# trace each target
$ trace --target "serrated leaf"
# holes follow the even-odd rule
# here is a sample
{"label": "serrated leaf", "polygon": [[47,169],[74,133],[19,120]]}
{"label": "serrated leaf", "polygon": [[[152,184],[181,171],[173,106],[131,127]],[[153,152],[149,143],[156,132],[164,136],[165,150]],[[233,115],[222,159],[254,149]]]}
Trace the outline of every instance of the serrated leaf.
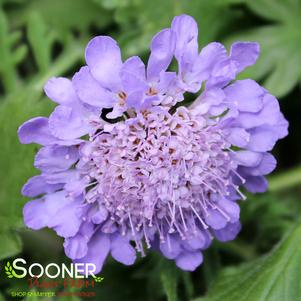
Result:
{"label": "serrated leaf", "polygon": [[300,269],[301,261],[301,224],[299,223],[296,227],[289,232],[278,246],[269,254],[254,261],[238,267],[227,268],[221,272],[216,281],[210,289],[206,297],[196,299],[195,301],[231,301],[235,300],[246,301],[282,301],[287,300],[292,301],[296,301],[300,300],[301,292],[300,279],[301,273]]}
{"label": "serrated leaf", "polygon": [[261,46],[261,55],[256,65],[244,72],[241,77],[251,77],[260,80],[267,76],[263,84],[266,88],[278,97],[282,97],[289,93],[297,84],[301,77],[301,54],[300,50],[301,46],[301,3],[294,0],[285,1],[279,0],[253,0],[247,2],[251,9],[269,19],[273,18],[277,23],[260,27],[243,32],[228,39],[228,44],[236,40],[249,41],[258,41]]}

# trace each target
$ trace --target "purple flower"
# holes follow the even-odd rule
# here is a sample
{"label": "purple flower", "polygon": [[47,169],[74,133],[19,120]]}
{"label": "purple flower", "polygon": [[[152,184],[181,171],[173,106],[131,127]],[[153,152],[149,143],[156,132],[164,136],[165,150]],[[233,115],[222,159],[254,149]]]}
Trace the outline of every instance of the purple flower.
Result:
{"label": "purple flower", "polygon": [[[276,165],[276,160],[270,153],[277,140],[286,136],[288,124],[281,113],[277,99],[251,79],[235,81],[235,76],[245,68],[255,63],[259,53],[259,45],[252,42],[233,43],[229,56],[224,46],[218,43],[211,43],[199,52],[197,42],[198,30],[196,22],[189,16],[183,15],[174,18],[171,27],[158,33],[152,40],[150,57],[146,67],[139,57],[132,57],[122,62],[119,46],[111,37],[102,36],[92,39],[86,49],[86,65],[76,73],[71,81],[65,78],[51,78],[45,86],[45,92],[50,99],[59,104],[49,118],[38,117],[25,122],[19,129],[20,143],[37,143],[42,145],[35,158],[35,166],[42,173],[30,179],[23,187],[22,194],[35,199],[27,203],[24,208],[24,223],[32,229],[51,228],[66,240],[64,244],[66,255],[76,262],[94,262],[99,272],[109,253],[116,260],[126,265],[134,264],[137,251],[144,255],[146,249],[153,248],[169,259],[173,259],[181,269],[192,271],[203,262],[202,250],[208,248],[213,238],[223,241],[233,240],[240,230],[238,199],[245,199],[242,188],[254,193],[263,192],[267,189],[267,182],[264,176],[272,172]],[[189,107],[175,105],[185,99],[185,92],[196,93],[195,100]],[[178,72],[169,72],[168,68],[174,56],[178,64]],[[100,117],[104,108],[111,109],[104,120]],[[114,123],[105,121],[117,117],[122,120]]]}

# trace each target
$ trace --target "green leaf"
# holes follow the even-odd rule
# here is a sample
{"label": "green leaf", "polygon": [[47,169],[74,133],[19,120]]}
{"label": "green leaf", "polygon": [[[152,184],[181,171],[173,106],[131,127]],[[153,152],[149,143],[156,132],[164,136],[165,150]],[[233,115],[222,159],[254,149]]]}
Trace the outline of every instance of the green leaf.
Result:
{"label": "green leaf", "polygon": [[71,29],[75,29],[81,32],[87,32],[90,25],[95,25],[101,28],[108,25],[112,21],[112,16],[110,12],[105,10],[94,2],[93,0],[54,0],[50,1],[46,0],[28,0],[26,6],[20,5],[17,9],[12,12],[12,17],[18,25],[24,23],[31,18],[32,12],[37,12],[49,26],[57,32],[63,35]]}
{"label": "green leaf", "polygon": [[161,276],[160,274],[163,287],[167,297],[168,301],[177,301],[177,292],[178,276],[176,268],[173,262],[169,262],[165,261],[162,267]]}
{"label": "green leaf", "polygon": [[298,0],[284,0],[286,1],[280,0],[246,0],[246,2],[251,9],[258,15],[264,18],[269,19],[273,21],[277,21],[281,20],[285,22],[285,21],[289,19],[293,16],[297,16],[299,12],[300,8],[300,4]]}
{"label": "green leaf", "polygon": [[231,301],[235,300],[246,301],[285,301],[283,300],[295,301],[300,300],[301,290],[300,282],[301,272],[300,268],[301,262],[301,224],[299,223],[296,227],[292,229],[270,254],[238,267],[227,268],[223,270],[209,291],[208,295],[194,301]]}
{"label": "green leaf", "polygon": [[[17,84],[18,78],[16,69],[16,65],[23,59],[27,51],[26,45],[18,45],[18,47],[15,46],[16,42],[20,40],[20,36],[19,32],[10,34],[9,29],[8,21],[6,15],[0,7],[0,55],[1,59],[0,66],[0,75],[2,78],[2,82],[6,92],[10,92],[14,91]],[[14,48],[14,50],[11,49]]]}
{"label": "green leaf", "polygon": [[28,22],[27,31],[27,35],[33,51],[35,59],[39,68],[40,72],[46,72],[50,64],[51,46],[53,39],[53,35],[48,35],[48,31],[45,23],[41,16],[37,12],[33,12],[30,17]]}
{"label": "green leaf", "polygon": [[301,54],[300,50],[301,44],[301,3],[295,0],[282,1],[282,0],[250,0],[246,3],[253,11],[265,18],[276,21],[273,25],[266,25],[243,32],[233,36],[228,39],[228,43],[238,40],[247,41],[256,41],[260,43],[261,49],[261,54],[257,63],[242,74],[242,78],[251,77],[259,80],[266,78],[263,84],[266,88],[278,97],[282,97],[289,93],[297,84],[301,77]]}

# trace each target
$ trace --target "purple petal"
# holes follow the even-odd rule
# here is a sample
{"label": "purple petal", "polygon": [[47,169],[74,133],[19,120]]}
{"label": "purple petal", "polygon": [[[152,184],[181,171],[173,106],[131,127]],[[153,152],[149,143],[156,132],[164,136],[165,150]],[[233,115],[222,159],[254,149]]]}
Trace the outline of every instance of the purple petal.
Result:
{"label": "purple petal", "polygon": [[226,96],[230,101],[235,103],[240,111],[251,112],[257,112],[262,109],[263,105],[263,97],[265,93],[264,89],[258,85],[255,81],[249,79],[237,81],[233,84],[229,86],[225,89]]}
{"label": "purple petal", "polygon": [[187,239],[181,242],[181,243],[185,248],[186,250],[190,251],[194,251],[200,249],[204,249],[208,247],[210,245],[211,241],[211,240],[208,234],[204,231],[196,228],[191,235],[186,238]]}
{"label": "purple petal", "polygon": [[245,147],[248,143],[250,140],[250,135],[247,131],[242,128],[230,128],[229,131],[229,135],[228,133],[227,139],[231,144],[240,147]]}
{"label": "purple petal", "polygon": [[75,90],[80,100],[87,104],[94,106],[98,108],[109,108],[113,106],[117,99],[113,94],[101,86],[92,76],[90,72],[89,67],[85,66],[80,69],[74,76],[72,80]]}
{"label": "purple petal", "polygon": [[44,174],[45,180],[48,182],[46,183],[53,184],[64,183],[64,184],[77,181],[79,178],[80,174],[77,170],[73,169],[70,169],[70,170],[54,173],[48,174]]}
{"label": "purple petal", "polygon": [[88,243],[91,237],[94,232],[94,228],[93,224],[89,223],[83,223],[79,231],[75,236],[68,238],[66,238],[64,242],[64,246],[65,252],[68,257],[72,259],[77,259],[82,258],[87,255],[88,249]]}
{"label": "purple petal", "polygon": [[218,240],[223,242],[230,241],[236,238],[237,234],[239,233],[241,229],[241,225],[240,222],[235,222],[237,223],[228,223],[226,227],[222,229],[218,230],[214,230],[213,232],[215,236]]}
{"label": "purple petal", "polygon": [[62,192],[58,192],[46,195],[43,198],[34,200],[26,203],[23,209],[24,221],[27,226],[32,229],[37,230],[42,228],[48,226],[49,221],[55,216],[57,212],[65,206],[70,200],[65,197],[65,192],[61,191]]}
{"label": "purple petal", "polygon": [[167,234],[167,236],[165,242],[160,242],[160,249],[162,253],[166,258],[170,259],[174,259],[180,254],[182,250],[180,244],[180,238],[175,236],[176,235],[171,235]]}
{"label": "purple petal", "polygon": [[229,218],[232,223],[238,221],[240,216],[240,208],[238,204],[236,202],[229,200],[222,198],[224,199],[220,199],[217,205],[220,208],[224,211]]}
{"label": "purple petal", "polygon": [[[283,117],[280,111],[279,104],[276,98],[270,94],[266,93],[263,98],[263,108],[260,112],[256,113],[250,113],[244,112],[240,113],[240,114],[237,121],[238,121],[241,126],[247,129],[247,128],[251,128],[259,126],[264,124],[277,125],[279,121],[280,117],[281,118],[283,122]],[[285,125],[287,128],[287,123]]]}
{"label": "purple petal", "polygon": [[147,69],[147,75],[148,81],[152,81],[158,79],[161,72],[166,70],[171,62],[174,53],[175,45],[175,35],[173,31],[169,29],[164,29],[155,35],[152,41],[150,49],[151,49],[151,53],[149,59]]}
{"label": "purple petal", "polygon": [[171,29],[175,32],[176,36],[176,41],[175,56],[179,63],[180,71],[181,72],[185,71],[185,64],[191,64],[198,55],[198,27],[196,21],[190,16],[186,15],[182,15],[174,18],[172,22]]}
{"label": "purple petal", "polygon": [[265,177],[261,176],[249,176],[245,177],[246,182],[244,185],[245,188],[252,193],[261,193],[265,192],[268,188],[268,182]]}
{"label": "purple petal", "polygon": [[211,228],[216,229],[220,229],[224,227],[227,223],[227,219],[216,209],[210,209],[206,210],[208,211],[207,215],[205,215],[205,221]]}
{"label": "purple petal", "polygon": [[61,210],[57,210],[55,214],[48,222],[47,226],[54,229],[59,236],[66,237],[72,237],[78,232],[81,225],[83,221],[81,216],[84,211],[84,208],[80,206],[82,205],[81,198],[77,198],[76,200],[69,199],[65,204],[65,205]]}
{"label": "purple petal", "polygon": [[91,128],[87,125],[83,119],[83,116],[81,116],[81,112],[78,111],[73,108],[65,106],[59,105],[61,106],[56,107],[52,114],[50,115],[49,120],[49,127],[53,135],[58,138],[67,140],[81,137],[85,135],[89,132]]}
{"label": "purple petal", "polygon": [[137,56],[133,56],[133,57],[128,58],[124,63],[121,70],[121,73],[125,72],[129,74],[133,75],[138,79],[142,81],[146,81],[145,66],[142,60]]}
{"label": "purple petal", "polygon": [[145,68],[144,64],[139,57],[135,56],[130,58],[126,61],[125,62],[120,72],[120,76],[122,81],[123,91],[127,94],[129,94],[133,92],[140,91],[146,92],[148,88],[145,77]]}
{"label": "purple petal", "polygon": [[54,145],[52,146],[46,146],[40,149],[37,154],[35,158],[35,164],[34,162],[35,167],[43,171],[43,172],[50,173],[57,172],[69,169],[71,165],[72,165],[77,161],[79,157],[78,152],[78,148],[74,146],[69,147],[65,146],[58,146]]}
{"label": "purple petal", "polygon": [[105,88],[111,89],[113,91],[118,91],[120,88],[120,82],[119,73],[122,65],[121,54],[120,49],[115,40],[107,36],[99,36],[94,38],[88,43],[85,54],[87,64],[94,78]]}
{"label": "purple petal", "polygon": [[135,91],[128,95],[126,102],[127,106],[131,108],[135,108],[138,109],[142,108],[144,98],[143,100],[144,93],[142,92],[144,91]]}
{"label": "purple petal", "polygon": [[261,161],[257,166],[250,169],[250,175],[257,176],[262,175],[266,175],[272,172],[275,168],[277,163],[276,160],[272,154],[268,153],[264,153]]}
{"label": "purple petal", "polygon": [[19,127],[18,131],[19,139],[22,144],[36,143],[42,145],[53,144],[56,140],[52,135],[49,128],[48,123],[48,118],[42,117],[37,117],[29,120],[24,123]]}
{"label": "purple petal", "polygon": [[245,68],[254,64],[255,64],[260,52],[260,47],[258,43],[252,42],[237,42],[233,44],[232,43],[230,54],[231,59],[236,61],[238,66],[238,72],[240,72],[245,69]]}
{"label": "purple petal", "polygon": [[45,179],[42,175],[38,175],[33,177],[29,179],[22,189],[22,195],[29,197],[35,197],[42,194],[48,193],[52,193],[59,189],[60,189],[64,186],[61,184],[48,184],[45,180]]}
{"label": "purple petal", "polygon": [[112,238],[111,243],[111,254],[114,259],[126,265],[131,265],[135,262],[136,258],[136,252],[134,248],[130,244],[129,240],[119,234],[115,234]]}
{"label": "purple petal", "polygon": [[98,274],[101,270],[104,262],[109,253],[111,244],[110,242],[109,235],[103,233],[99,231],[93,235],[88,244],[88,252],[83,258],[74,260],[75,263],[94,263],[96,267],[95,275],[96,274]]}
{"label": "purple petal", "polygon": [[186,252],[188,253],[183,253],[179,256],[177,257],[176,261],[176,265],[180,268],[187,271],[194,271],[203,261],[203,256],[201,252]]}
{"label": "purple petal", "polygon": [[201,82],[209,79],[216,68],[214,67],[227,59],[227,52],[225,47],[221,43],[213,42],[204,47],[195,61],[191,74],[191,78],[190,81],[196,81]]}
{"label": "purple petal", "polygon": [[35,199],[37,200],[33,200],[26,203],[23,209],[24,222],[26,226],[34,230],[38,230],[43,228],[46,227],[47,223],[49,219],[49,214],[45,209],[45,201],[42,200],[44,199]]}
{"label": "purple petal", "polygon": [[272,150],[279,137],[278,136],[277,129],[275,132],[275,127],[267,125],[265,127],[264,125],[259,127],[255,128],[249,130],[250,136],[250,140],[247,146],[247,148],[253,151],[262,152],[268,151]]}
{"label": "purple petal", "polygon": [[104,206],[99,205],[97,212],[91,217],[92,222],[95,224],[99,224],[103,222],[107,219],[108,215],[108,211],[107,210]]}
{"label": "purple petal", "polygon": [[52,100],[60,104],[67,105],[67,106],[73,104],[71,103],[77,102],[77,97],[73,88],[72,83],[69,79],[61,77],[55,78],[57,77],[53,77],[48,80],[44,88],[44,90],[47,96]]}
{"label": "purple petal", "polygon": [[237,160],[240,165],[251,167],[252,166],[257,166],[260,162],[262,159],[262,154],[260,153],[254,152],[252,151],[243,150],[235,152],[234,156]]}

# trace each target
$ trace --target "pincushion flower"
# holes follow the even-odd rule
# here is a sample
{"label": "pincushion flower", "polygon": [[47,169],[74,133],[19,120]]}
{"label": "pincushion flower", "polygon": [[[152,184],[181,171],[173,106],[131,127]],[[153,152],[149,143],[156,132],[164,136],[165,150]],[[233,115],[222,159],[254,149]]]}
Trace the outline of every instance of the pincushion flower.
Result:
{"label": "pincushion flower", "polygon": [[[243,191],[247,190],[253,193],[264,192],[267,188],[266,175],[273,171],[277,162],[270,152],[278,139],[286,137],[288,125],[281,112],[276,98],[254,81],[249,79],[235,81],[236,75],[247,67],[255,63],[259,54],[259,44],[251,42],[233,43],[229,55],[222,44],[214,42],[199,51],[197,23],[189,15],[174,17],[171,27],[159,32],[152,40],[150,57],[146,67],[139,57],[134,56],[122,62],[119,46],[112,38],[103,36],[92,38],[86,49],[86,65],[79,70],[71,80],[59,77],[50,79],[45,86],[45,94],[58,105],[49,117],[38,117],[25,122],[19,129],[20,143],[37,143],[42,145],[35,158],[35,167],[41,171],[40,175],[34,176],[23,187],[22,194],[33,199],[24,206],[24,219],[27,227],[37,230],[48,226],[65,239],[64,246],[66,255],[76,262],[93,262],[99,273],[108,255],[126,265],[133,264],[139,251],[143,257],[148,249],[156,250],[169,259],[174,260],[179,268],[191,271],[201,264],[203,259],[202,252],[209,247],[214,238],[224,242],[234,239],[240,230],[238,201],[245,198]],[[194,101],[188,106],[181,105],[188,92],[195,93]],[[172,72],[167,70],[174,57],[177,62],[178,72]]]}

